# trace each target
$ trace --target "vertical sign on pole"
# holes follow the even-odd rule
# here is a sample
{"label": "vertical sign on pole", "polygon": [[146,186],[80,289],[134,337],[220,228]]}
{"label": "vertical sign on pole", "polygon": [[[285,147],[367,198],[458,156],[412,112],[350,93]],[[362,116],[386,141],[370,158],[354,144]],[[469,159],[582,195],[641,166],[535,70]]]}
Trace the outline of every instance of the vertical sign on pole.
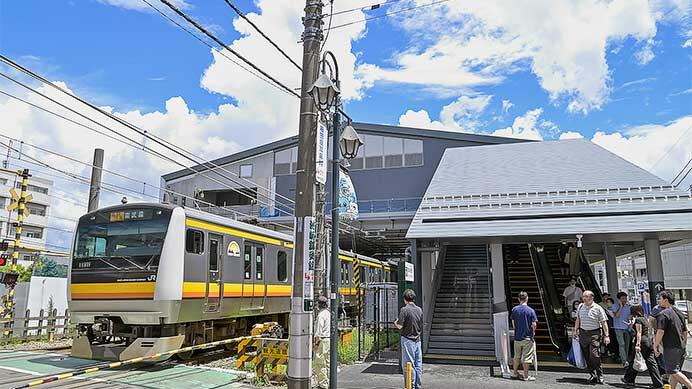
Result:
{"label": "vertical sign on pole", "polygon": [[320,120],[317,125],[316,154],[316,181],[322,185],[326,184],[328,164],[328,132],[326,124]]}
{"label": "vertical sign on pole", "polygon": [[316,241],[317,237],[316,228],[315,217],[309,216],[305,217],[303,227],[305,232],[303,263],[303,312],[312,312],[314,300],[314,276],[316,248]]}

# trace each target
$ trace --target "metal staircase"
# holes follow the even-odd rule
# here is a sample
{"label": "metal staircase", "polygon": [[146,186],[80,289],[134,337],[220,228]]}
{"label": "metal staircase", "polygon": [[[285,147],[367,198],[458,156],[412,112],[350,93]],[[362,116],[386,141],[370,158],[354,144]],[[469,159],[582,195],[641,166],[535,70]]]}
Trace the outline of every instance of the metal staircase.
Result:
{"label": "metal staircase", "polygon": [[488,251],[485,245],[462,246],[457,245],[447,247],[440,278],[439,286],[435,299],[428,345],[424,359],[449,362],[460,361],[495,361],[495,347],[493,333],[491,290]]}

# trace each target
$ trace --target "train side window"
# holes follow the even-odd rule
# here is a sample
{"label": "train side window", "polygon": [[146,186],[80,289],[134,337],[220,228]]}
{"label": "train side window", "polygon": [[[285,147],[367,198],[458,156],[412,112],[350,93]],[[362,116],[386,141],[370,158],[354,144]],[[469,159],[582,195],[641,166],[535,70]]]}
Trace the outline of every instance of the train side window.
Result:
{"label": "train side window", "polygon": [[256,247],[256,280],[262,280],[263,278],[263,248],[259,247]]}
{"label": "train side window", "polygon": [[252,278],[251,270],[252,264],[251,258],[252,254],[252,246],[248,245],[244,245],[244,279],[248,280]]}
{"label": "train side window", "polygon": [[204,234],[202,231],[191,229],[186,230],[186,249],[187,253],[200,254],[204,252]]}
{"label": "train side window", "polygon": [[277,277],[278,281],[283,282],[287,281],[288,276],[287,271],[287,254],[283,251],[279,251],[277,255]]}

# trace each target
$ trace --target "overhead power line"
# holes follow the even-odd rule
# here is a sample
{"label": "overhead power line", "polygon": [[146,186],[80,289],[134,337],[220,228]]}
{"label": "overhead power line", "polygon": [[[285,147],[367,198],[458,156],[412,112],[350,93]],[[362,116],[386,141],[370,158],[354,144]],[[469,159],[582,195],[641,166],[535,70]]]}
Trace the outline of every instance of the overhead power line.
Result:
{"label": "overhead power line", "polygon": [[[671,180],[671,184],[675,185],[676,180],[685,172],[688,167],[692,162],[692,158],[690,158],[677,175]],[[682,182],[689,172],[690,171],[688,171],[680,182]],[[692,168],[692,167],[690,168],[691,170]]]}
{"label": "overhead power line", "polygon": [[264,82],[282,92],[293,96],[293,94],[288,92],[284,89],[270,81],[251,69],[248,68],[226,54],[225,51],[219,49],[198,36],[193,32],[175,20],[153,5],[147,0],[141,0],[160,15],[203,44],[213,50],[227,59],[237,66]]}
{"label": "overhead power line", "polygon": [[253,22],[230,0],[224,0],[228,6],[232,8],[235,13],[249,24],[266,40],[275,48],[289,61],[299,70],[302,71],[302,67],[295,62],[289,55],[270,38]]}
{"label": "overhead power line", "polygon": [[332,27],[327,31],[341,28],[352,25],[366,22],[372,20],[388,17],[393,15],[416,10],[433,6],[437,5],[451,1],[452,0],[438,0],[430,3],[402,9],[389,12],[383,14],[370,17],[338,25]]}
{"label": "overhead power line", "polygon": [[197,22],[167,0],[159,0],[164,4],[189,23],[191,24],[201,32],[211,39],[216,43],[230,52],[242,61],[261,74],[288,92],[300,98],[300,95],[273,77],[232,48],[224,43],[218,38]]}
{"label": "overhead power line", "polygon": [[[20,86],[47,99],[56,104],[92,122],[97,125],[110,131],[140,146],[143,150],[175,164],[185,169],[201,175],[237,193],[254,201],[258,201],[258,199],[237,188],[232,187],[212,177],[205,175],[203,171],[199,171],[138,142],[107,126],[42,93],[27,85],[1,72],[0,77],[3,77]],[[159,138],[154,137],[146,131],[129,123],[118,117],[84,100],[77,96],[66,91],[60,87],[40,76],[16,64],[2,55],[0,55],[0,60],[13,65],[12,66],[75,99],[104,115],[131,129],[144,137],[152,140],[167,149],[197,164],[207,163],[227,172],[228,170],[218,166],[209,161],[200,162],[176,150],[170,142],[163,141]],[[247,186],[234,179],[215,170],[208,170],[231,182],[241,185],[242,188],[248,189]],[[280,205],[292,210],[291,207],[281,203],[262,194],[263,197],[266,197]],[[271,206],[271,204],[263,203],[266,205]],[[257,195],[261,195],[258,190]]]}
{"label": "overhead power line", "polygon": [[687,128],[673,144],[667,149],[666,150],[657,161],[651,168],[650,170],[652,170],[661,163],[670,152],[673,149],[677,146],[692,128],[692,125]]}
{"label": "overhead power line", "polygon": [[357,7],[348,9],[335,12],[332,15],[336,16],[337,15],[348,13],[356,11],[369,11],[379,9],[381,6],[390,5],[390,4],[402,1],[403,0],[390,0],[383,2],[374,4],[367,6],[361,7]]}

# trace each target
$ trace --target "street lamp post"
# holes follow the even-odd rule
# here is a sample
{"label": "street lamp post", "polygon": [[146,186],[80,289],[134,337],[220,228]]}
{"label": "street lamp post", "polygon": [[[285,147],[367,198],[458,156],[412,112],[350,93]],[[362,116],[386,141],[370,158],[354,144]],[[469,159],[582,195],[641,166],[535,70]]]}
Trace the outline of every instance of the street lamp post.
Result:
{"label": "street lamp post", "polygon": [[[339,311],[340,265],[338,256],[339,252],[339,184],[341,156],[349,159],[355,157],[362,142],[352,126],[348,125],[344,130],[342,137],[340,110],[340,84],[338,68],[338,64],[333,53],[326,51],[323,56],[321,63],[321,73],[309,92],[313,97],[317,106],[326,113],[333,107],[332,120],[332,163],[331,202],[332,206],[331,213],[331,239],[330,290],[331,327],[330,336],[330,389],[337,389],[338,349],[338,317]],[[326,74],[326,67],[329,67],[330,75]],[[327,61],[327,55],[331,59],[331,63]]]}

